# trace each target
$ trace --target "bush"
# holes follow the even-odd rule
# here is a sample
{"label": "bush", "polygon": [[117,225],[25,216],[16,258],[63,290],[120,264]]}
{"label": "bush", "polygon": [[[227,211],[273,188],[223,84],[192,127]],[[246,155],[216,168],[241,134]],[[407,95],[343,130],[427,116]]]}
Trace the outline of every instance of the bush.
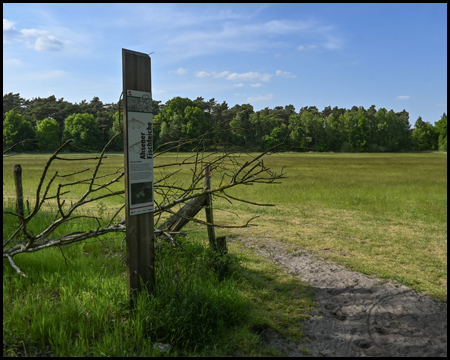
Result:
{"label": "bush", "polygon": [[377,144],[369,144],[368,147],[368,152],[383,152],[387,149],[386,148]]}
{"label": "bush", "polygon": [[[195,259],[188,253],[167,243],[161,243],[157,245],[160,262],[156,276],[156,296],[150,296],[143,291],[137,302],[138,306],[137,312],[144,322],[144,326],[153,342],[167,343],[176,348],[183,350],[199,350],[213,343],[223,332],[248,320],[248,305],[236,289],[236,283],[231,281],[219,281],[218,277],[224,280],[224,274],[214,272],[217,256],[195,240],[187,241],[185,239],[182,246],[198,256],[199,261]],[[225,268],[229,270],[229,266],[232,260],[222,260],[221,265],[228,264]]]}
{"label": "bush", "polygon": [[340,151],[343,152],[354,152],[354,149],[352,145],[348,142],[344,142],[341,147]]}

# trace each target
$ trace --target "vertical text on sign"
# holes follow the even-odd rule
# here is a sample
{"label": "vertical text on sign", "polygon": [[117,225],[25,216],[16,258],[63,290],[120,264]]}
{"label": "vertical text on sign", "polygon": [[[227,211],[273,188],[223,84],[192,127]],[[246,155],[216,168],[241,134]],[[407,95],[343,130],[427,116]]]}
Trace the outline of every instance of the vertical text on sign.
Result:
{"label": "vertical text on sign", "polygon": [[147,92],[132,90],[127,90],[128,141],[128,158],[129,190],[128,188],[130,202],[129,209],[131,215],[135,215],[154,211],[153,166],[153,122],[151,92]]}

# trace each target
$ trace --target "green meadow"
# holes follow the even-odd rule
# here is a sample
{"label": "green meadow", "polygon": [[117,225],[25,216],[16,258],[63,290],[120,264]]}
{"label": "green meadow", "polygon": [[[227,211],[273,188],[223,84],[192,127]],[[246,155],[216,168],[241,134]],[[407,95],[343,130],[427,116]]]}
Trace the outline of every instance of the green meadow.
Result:
{"label": "green meadow", "polygon": [[[69,246],[63,249],[53,249],[17,256],[16,264],[30,276],[30,280],[17,277],[5,258],[3,289],[4,339],[10,355],[42,355],[47,347],[53,355],[116,356],[158,355],[158,349],[151,344],[164,341],[175,344],[167,355],[232,355],[237,350],[249,355],[277,355],[259,346],[258,330],[268,326],[297,341],[302,341],[301,329],[298,325],[312,306],[312,293],[309,287],[237,243],[231,243],[225,261],[228,274],[220,282],[216,273],[208,268],[214,256],[207,250],[206,228],[192,223],[186,227],[188,235],[180,240],[198,257],[195,274],[187,277],[194,265],[191,255],[161,244],[161,269],[170,269],[158,275],[161,297],[141,298],[142,309],[133,313],[126,307],[126,281],[121,234]],[[276,204],[270,207],[255,206],[235,201],[230,203],[219,197],[213,198],[214,220],[218,225],[238,225],[257,215],[251,226],[242,229],[216,228],[216,236],[229,235],[258,238],[262,247],[266,238],[271,238],[291,250],[308,249],[356,271],[399,282],[447,302],[447,153],[352,154],[330,153],[281,153],[266,156],[265,165],[278,172],[285,166],[286,177],[281,184],[242,186],[228,190],[229,195],[255,202]],[[14,199],[13,164],[22,164],[24,193],[32,208],[39,176],[49,155],[20,155],[3,159],[3,206],[12,209]],[[86,173],[67,178],[56,178],[62,182],[72,182],[89,176],[95,164],[92,160],[79,162],[58,160],[50,169],[47,179],[55,173],[66,174],[90,168]],[[106,218],[124,203],[123,197],[118,196],[102,202],[90,204],[85,211]],[[123,166],[123,156],[112,154],[103,160],[101,174],[114,173]],[[55,204],[50,202],[33,225],[38,230],[55,215]],[[155,165],[168,164],[181,159],[185,154],[168,154],[155,158]],[[66,201],[73,201],[87,190],[82,184],[71,188]],[[4,238],[14,230],[14,218],[4,214]],[[175,175],[172,181],[190,183],[190,171],[186,168]],[[213,324],[205,324],[197,317],[198,311],[215,320]],[[155,180],[168,173],[171,168],[157,168]],[[219,185],[221,173],[212,173],[212,187]],[[81,229],[97,225],[87,221],[72,225]],[[124,189],[122,180],[112,190]],[[203,211],[197,217],[204,219]]]}

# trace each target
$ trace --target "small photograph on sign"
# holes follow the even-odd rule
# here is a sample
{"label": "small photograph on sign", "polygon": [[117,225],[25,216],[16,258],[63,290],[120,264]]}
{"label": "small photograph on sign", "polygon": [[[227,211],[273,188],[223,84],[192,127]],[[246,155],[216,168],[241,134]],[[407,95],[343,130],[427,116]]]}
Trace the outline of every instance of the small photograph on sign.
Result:
{"label": "small photograph on sign", "polygon": [[149,203],[153,202],[152,189],[152,182],[143,182],[141,183],[132,183],[130,184],[131,188],[131,205],[136,205],[145,203]]}
{"label": "small photograph on sign", "polygon": [[132,93],[127,96],[127,105],[128,111],[139,112],[147,112],[147,113],[151,112],[152,103],[151,100],[151,96],[147,94],[146,94],[139,96],[141,92],[140,91],[138,96],[138,92],[134,92],[135,94]]}

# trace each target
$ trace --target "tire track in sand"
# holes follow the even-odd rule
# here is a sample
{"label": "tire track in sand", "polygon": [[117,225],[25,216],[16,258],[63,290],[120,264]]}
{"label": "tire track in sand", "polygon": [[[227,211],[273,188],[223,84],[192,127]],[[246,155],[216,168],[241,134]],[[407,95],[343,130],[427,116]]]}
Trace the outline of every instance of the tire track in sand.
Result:
{"label": "tire track in sand", "polygon": [[[311,342],[297,345],[293,342],[285,339],[273,330],[267,329],[261,337],[264,343],[289,356],[306,356],[299,349],[306,348],[314,356],[436,356],[447,357],[447,304],[435,301],[428,296],[417,292],[404,285],[382,279],[372,278],[360,273],[347,270],[342,266],[323,259],[306,251],[302,251],[291,254],[284,250],[283,246],[268,238],[234,237],[228,241],[239,241],[257,253],[266,257],[289,273],[307,282],[315,288],[316,309],[312,311],[303,331]],[[259,240],[264,240],[264,247],[257,246]]]}

